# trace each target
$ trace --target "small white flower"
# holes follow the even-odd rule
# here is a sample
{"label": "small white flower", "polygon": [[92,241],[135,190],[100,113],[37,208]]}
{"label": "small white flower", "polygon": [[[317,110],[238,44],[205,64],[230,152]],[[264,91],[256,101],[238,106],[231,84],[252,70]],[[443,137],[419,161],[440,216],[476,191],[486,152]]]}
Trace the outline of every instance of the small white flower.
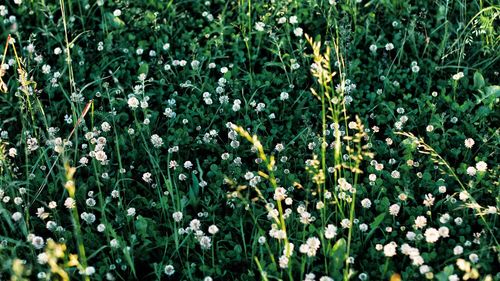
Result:
{"label": "small white flower", "polygon": [[424,235],[428,243],[434,243],[439,240],[440,235],[439,231],[434,228],[429,228],[425,231]]}
{"label": "small white flower", "polygon": [[487,163],[483,161],[478,161],[480,162],[476,163],[476,167],[477,171],[481,172],[485,172],[487,169]]}
{"label": "small white flower", "polygon": [[174,274],[175,272],[175,270],[173,266],[169,264],[170,265],[166,265],[164,269],[165,274],[168,276],[170,276]]}
{"label": "small white flower", "polygon": [[264,27],[267,26],[262,22],[257,22],[255,25],[255,29],[260,32],[263,32],[264,31]]}
{"label": "small white flower", "polygon": [[397,244],[394,242],[389,242],[391,243],[387,244],[383,247],[384,255],[387,257],[391,257],[396,255]]}
{"label": "small white flower", "polygon": [[466,148],[470,148],[468,149],[472,148],[475,143],[475,141],[471,138],[467,138],[464,143]]}
{"label": "small white flower", "polygon": [[218,234],[219,228],[215,225],[211,225],[210,227],[209,225],[208,231],[210,234],[215,235],[217,232]]}
{"label": "small white flower", "polygon": [[392,43],[388,43],[385,45],[385,49],[388,51],[389,51],[394,49],[394,45]]}
{"label": "small white flower", "polygon": [[293,30],[295,31],[293,31],[295,36],[300,37],[303,35],[303,29],[299,27],[298,27]]}

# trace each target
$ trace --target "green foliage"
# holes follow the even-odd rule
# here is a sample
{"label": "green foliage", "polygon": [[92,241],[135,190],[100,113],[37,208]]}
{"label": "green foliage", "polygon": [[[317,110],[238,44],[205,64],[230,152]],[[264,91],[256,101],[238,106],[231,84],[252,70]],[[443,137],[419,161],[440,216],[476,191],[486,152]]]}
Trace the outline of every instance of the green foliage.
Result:
{"label": "green foliage", "polygon": [[[500,125],[498,107],[500,99],[498,22],[500,9],[496,1],[350,1],[346,0],[228,1],[17,0],[0,2],[0,39],[2,43],[0,92],[0,280],[65,280],[63,272],[75,280],[313,280],[331,280],[389,280],[400,276],[400,280],[498,280],[498,245]],[[70,186],[64,164],[77,168]],[[313,49],[305,34],[322,44]],[[318,64],[332,76],[326,79]],[[65,249],[58,257],[53,249]]]}

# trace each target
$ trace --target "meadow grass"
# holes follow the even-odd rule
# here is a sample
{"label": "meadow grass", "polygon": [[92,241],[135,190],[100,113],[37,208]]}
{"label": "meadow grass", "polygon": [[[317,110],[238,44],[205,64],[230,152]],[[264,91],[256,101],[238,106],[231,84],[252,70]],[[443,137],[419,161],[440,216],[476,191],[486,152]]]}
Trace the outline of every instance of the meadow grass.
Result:
{"label": "meadow grass", "polygon": [[499,41],[498,24],[500,6],[493,1],[419,1],[300,0],[276,1],[249,0],[167,1],[11,0],[0,5],[0,40],[4,42],[0,71],[0,280],[320,280],[439,280],[500,280],[498,235],[499,193]]}

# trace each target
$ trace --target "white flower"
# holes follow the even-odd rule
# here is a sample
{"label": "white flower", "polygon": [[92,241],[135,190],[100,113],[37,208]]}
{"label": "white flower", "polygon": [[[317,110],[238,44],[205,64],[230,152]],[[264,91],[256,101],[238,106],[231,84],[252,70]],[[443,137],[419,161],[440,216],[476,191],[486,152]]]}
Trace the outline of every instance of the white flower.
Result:
{"label": "white flower", "polygon": [[472,148],[475,143],[475,141],[471,138],[467,138],[464,142],[466,148],[470,148],[468,149]]}
{"label": "white flower", "polygon": [[469,255],[469,260],[473,263],[477,263],[479,260],[479,258],[477,254],[473,253]]}
{"label": "white flower", "polygon": [[396,255],[396,251],[397,245],[395,242],[389,242],[391,243],[387,244],[383,247],[384,255],[387,257],[391,257]]}
{"label": "white flower", "polygon": [[39,236],[34,236],[32,240],[31,241],[32,245],[37,249],[40,249],[44,247],[45,243],[43,238]]}
{"label": "white flower", "polygon": [[103,122],[101,125],[101,129],[105,132],[106,132],[110,131],[111,127],[111,125],[107,122]]}
{"label": "white flower", "polygon": [[147,183],[151,183],[152,181],[151,177],[151,173],[147,172],[143,174],[142,179]]}
{"label": "white flower", "polygon": [[289,260],[287,256],[283,255],[281,256],[280,256],[279,260],[279,264],[280,268],[288,268],[288,264]]}
{"label": "white flower", "polygon": [[315,237],[312,237],[307,239],[306,243],[301,245],[299,249],[300,252],[304,254],[306,254],[310,257],[312,257],[316,255],[316,253],[320,246],[320,241],[319,239]]}
{"label": "white flower", "polygon": [[468,167],[466,171],[469,176],[473,176],[476,175],[476,168],[475,168],[471,166],[469,167]]}
{"label": "white flower", "polygon": [[110,242],[110,246],[113,248],[117,248],[119,247],[119,243],[117,239],[112,239]]}
{"label": "white flower", "polygon": [[348,228],[352,227],[351,226],[351,223],[349,219],[345,218],[347,219],[343,219],[340,224],[341,224],[341,227],[345,229]]}
{"label": "white flower", "polygon": [[8,155],[13,158],[17,156],[17,150],[14,148],[10,148],[8,152]]}
{"label": "white flower", "polygon": [[394,216],[397,216],[400,210],[400,206],[398,204],[394,204],[389,207],[389,213]]}
{"label": "white flower", "polygon": [[441,237],[445,238],[449,237],[449,228],[445,226],[441,226],[438,230]]}
{"label": "white flower", "polygon": [[476,163],[476,167],[477,171],[481,172],[485,172],[487,169],[487,163],[483,161],[478,161],[480,162]]}
{"label": "white flower", "polygon": [[202,236],[199,241],[200,245],[203,250],[209,249],[211,246],[211,238],[207,236]]}
{"label": "white flower", "polygon": [[423,216],[418,216],[415,220],[415,227],[418,228],[416,229],[425,227],[427,223],[427,219]]}
{"label": "white flower", "polygon": [[178,211],[176,212],[174,212],[172,216],[175,222],[180,222],[182,220],[183,216],[182,212]]}
{"label": "white flower", "polygon": [[210,227],[209,225],[208,231],[210,234],[215,235],[219,230],[219,228],[215,225],[211,225]]}
{"label": "white flower", "polygon": [[456,81],[457,81],[462,78],[464,77],[464,73],[462,72],[458,72],[458,73],[452,76],[452,79]]}
{"label": "white flower", "polygon": [[394,45],[392,43],[388,43],[385,45],[385,49],[388,51],[389,51],[394,49]]}
{"label": "white flower", "polygon": [[375,44],[371,44],[373,45],[370,45],[369,50],[372,52],[376,52],[377,50],[377,46]]}
{"label": "white flower", "polygon": [[372,204],[370,199],[366,198],[362,200],[361,203],[362,207],[367,209],[371,207],[371,203]]}
{"label": "white flower", "polygon": [[289,94],[286,92],[281,92],[280,96],[280,100],[283,101],[287,100],[289,98]]}
{"label": "white flower", "polygon": [[256,30],[261,32],[264,31],[265,24],[262,22],[258,22],[255,24],[255,28]]}
{"label": "white flower", "polygon": [[160,137],[156,134],[155,134],[151,136],[151,142],[155,148],[159,148],[163,145],[163,141],[161,137]]}
{"label": "white flower", "polygon": [[298,27],[293,30],[295,31],[293,31],[295,36],[300,37],[303,35],[303,29],[299,27]]}
{"label": "white flower", "polygon": [[439,231],[434,228],[429,228],[425,231],[424,235],[428,243],[433,243],[439,240],[440,235]]}
{"label": "white flower", "polygon": [[65,207],[69,209],[70,209],[74,208],[76,204],[75,201],[75,200],[70,197],[69,197],[65,200],[64,205]]}
{"label": "white flower", "polygon": [[17,221],[19,221],[22,217],[22,213],[18,212],[14,212],[16,213],[12,214],[12,220]]}
{"label": "white flower", "polygon": [[173,266],[169,264],[170,265],[166,265],[164,269],[165,274],[168,276],[170,276],[174,274],[175,272],[175,270]]}
{"label": "white flower", "polygon": [[337,233],[337,227],[332,224],[330,224],[326,227],[325,228],[325,232],[324,234],[326,239],[331,239],[335,237]]}
{"label": "white flower", "polygon": [[134,208],[130,208],[128,209],[127,210],[127,216],[135,216],[136,212],[136,209]]}
{"label": "white flower", "polygon": [[463,252],[463,247],[459,245],[458,245],[454,247],[453,251],[454,255],[461,255]]}
{"label": "white flower", "polygon": [[298,23],[298,19],[297,16],[291,16],[289,19],[289,23],[292,24],[296,24]]}

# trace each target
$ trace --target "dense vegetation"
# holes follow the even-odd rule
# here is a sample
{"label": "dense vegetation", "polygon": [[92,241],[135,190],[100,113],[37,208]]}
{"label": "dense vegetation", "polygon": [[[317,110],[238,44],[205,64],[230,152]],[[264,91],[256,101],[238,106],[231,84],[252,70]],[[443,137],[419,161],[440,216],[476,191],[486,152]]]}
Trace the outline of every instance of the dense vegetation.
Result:
{"label": "dense vegetation", "polygon": [[204,0],[128,0],[9,0],[0,3],[1,78],[0,109],[0,280],[8,280],[352,280],[500,280],[499,216],[500,212],[499,169],[499,24],[500,8],[495,1],[287,0]]}

